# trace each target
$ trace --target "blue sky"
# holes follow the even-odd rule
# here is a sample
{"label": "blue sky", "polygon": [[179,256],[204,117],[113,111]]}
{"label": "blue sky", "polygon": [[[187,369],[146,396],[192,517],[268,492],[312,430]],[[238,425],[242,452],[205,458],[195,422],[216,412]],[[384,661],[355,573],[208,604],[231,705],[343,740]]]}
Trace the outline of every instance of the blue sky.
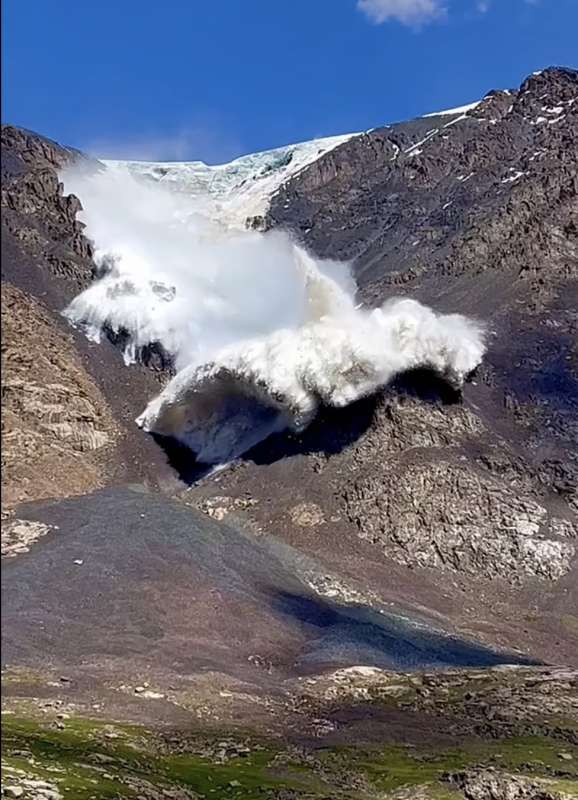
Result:
{"label": "blue sky", "polygon": [[68,0],[3,0],[3,121],[28,127],[57,140],[103,156],[178,160],[199,158],[214,164],[245,153],[321,136],[355,131],[472,101],[494,88],[517,86],[528,73],[552,64],[578,67],[578,0],[212,0],[165,0],[161,3],[138,0],[83,2]]}

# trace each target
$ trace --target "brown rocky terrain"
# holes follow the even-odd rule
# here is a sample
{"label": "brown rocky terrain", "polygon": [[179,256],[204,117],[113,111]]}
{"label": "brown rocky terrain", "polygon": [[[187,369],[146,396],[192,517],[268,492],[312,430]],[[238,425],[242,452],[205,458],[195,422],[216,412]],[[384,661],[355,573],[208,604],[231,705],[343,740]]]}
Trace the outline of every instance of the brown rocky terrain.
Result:
{"label": "brown rocky terrain", "polygon": [[8,479],[2,500],[8,508],[27,500],[85,493],[104,484],[106,467],[105,452],[113,447],[116,434],[115,423],[105,398],[84,369],[75,351],[71,335],[55,325],[46,308],[9,283],[2,285],[2,301],[4,312],[2,336],[3,408],[2,470]]}
{"label": "brown rocky terrain", "polygon": [[136,477],[157,484],[165,479],[162,467],[165,461],[151,442],[136,435],[133,424],[134,410],[142,396],[154,392],[159,382],[153,373],[142,368],[127,372],[111,346],[96,347],[70,328],[60,314],[66,305],[93,278],[92,248],[83,233],[83,225],[75,218],[81,204],[74,196],[64,196],[56,171],[71,160],[87,160],[79,153],[31,133],[9,126],[2,126],[2,320],[3,420],[2,424],[3,510],[8,513],[21,501],[81,494],[115,481]]}

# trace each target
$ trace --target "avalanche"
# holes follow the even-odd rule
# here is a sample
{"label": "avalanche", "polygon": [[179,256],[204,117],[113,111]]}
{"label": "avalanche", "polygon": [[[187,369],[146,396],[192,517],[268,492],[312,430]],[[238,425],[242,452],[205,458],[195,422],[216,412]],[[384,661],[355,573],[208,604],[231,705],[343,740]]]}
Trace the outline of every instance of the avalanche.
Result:
{"label": "avalanche", "polygon": [[[247,162],[243,179],[235,176],[211,191],[175,191],[173,180],[163,185],[143,167],[135,173],[134,163],[111,162],[98,172],[70,171],[62,176],[66,190],[80,196],[88,235],[94,240],[99,278],[64,311],[69,320],[97,340],[105,329],[124,333],[126,362],[135,361],[143,347],[158,342],[173,358],[178,373],[136,420],[143,429],[185,442],[205,463],[221,463],[235,458],[275,430],[303,431],[322,404],[344,406],[386,385],[396,374],[417,367],[431,368],[458,388],[480,362],[484,352],[484,332],[481,324],[459,315],[440,315],[410,299],[390,299],[379,309],[369,310],[356,306],[355,287],[347,264],[315,259],[282,232],[259,233],[242,229],[241,223],[257,206],[264,211],[271,193],[286,179],[288,162],[302,163],[313,151],[310,143],[306,155],[289,148],[291,159],[277,151],[252,157],[255,175]],[[254,189],[257,182],[265,180],[265,188]]]}

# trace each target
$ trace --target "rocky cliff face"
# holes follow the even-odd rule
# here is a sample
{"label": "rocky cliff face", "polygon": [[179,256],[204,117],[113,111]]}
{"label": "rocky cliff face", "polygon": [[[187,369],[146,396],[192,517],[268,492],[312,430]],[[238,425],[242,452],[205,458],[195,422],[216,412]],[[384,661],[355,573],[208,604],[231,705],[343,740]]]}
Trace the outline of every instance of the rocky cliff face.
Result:
{"label": "rocky cliff face", "polygon": [[[326,155],[283,185],[272,201],[266,225],[290,227],[319,256],[352,259],[363,299],[377,302],[395,286],[428,287],[428,296],[448,297],[447,303],[463,299],[451,282],[460,276],[512,272],[513,277],[572,277],[577,265],[576,234],[576,101],[578,78],[574,70],[550,69],[529,77],[517,91],[491,91],[476,107],[464,113],[428,117],[375,130],[350,140]],[[465,306],[483,313],[503,304],[499,295],[488,297],[489,285],[472,285]],[[544,299],[538,283],[532,288]]]}
{"label": "rocky cliff face", "polygon": [[47,310],[36,300],[10,284],[2,284],[3,326],[2,367],[4,378],[3,383],[2,468],[7,481],[3,498],[6,508],[30,499],[60,497],[69,494],[82,494],[105,483],[106,460],[103,456],[113,444],[117,431],[110,409],[104,397],[84,368],[75,350],[71,334],[60,330]]}
{"label": "rocky cliff face", "polygon": [[76,151],[62,147],[33,133],[9,126],[2,126],[2,171],[3,279],[22,286],[28,285],[34,294],[46,293],[56,304],[66,296],[69,282],[79,290],[88,283],[92,277],[91,246],[83,234],[83,225],[75,219],[81,203],[74,196],[64,196],[56,172],[68,163],[84,157]]}
{"label": "rocky cliff face", "polygon": [[64,307],[93,278],[92,248],[76,215],[81,207],[77,197],[64,195],[56,171],[72,161],[84,160],[89,168],[98,166],[76,151],[59,145],[33,133],[10,126],[2,126],[2,323],[3,419],[2,424],[3,510],[7,512],[23,501],[80,494],[132,475],[140,479],[155,475],[164,462],[151,442],[142,441],[133,430],[134,409],[142,395],[154,391],[159,380],[145,370],[126,371],[112,346],[96,347],[72,330],[60,314]]}

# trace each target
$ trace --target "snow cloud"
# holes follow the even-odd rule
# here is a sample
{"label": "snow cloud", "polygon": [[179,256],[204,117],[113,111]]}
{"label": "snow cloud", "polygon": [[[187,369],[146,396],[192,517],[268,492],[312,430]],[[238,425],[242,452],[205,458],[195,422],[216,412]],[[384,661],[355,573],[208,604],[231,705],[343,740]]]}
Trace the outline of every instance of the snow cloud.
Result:
{"label": "snow cloud", "polygon": [[184,126],[174,132],[162,132],[150,130],[113,141],[100,139],[84,143],[82,150],[99,159],[124,159],[150,161],[183,161],[200,160],[212,165],[227,162],[240,155],[244,151],[241,143],[227,132],[225,125],[208,120]]}

